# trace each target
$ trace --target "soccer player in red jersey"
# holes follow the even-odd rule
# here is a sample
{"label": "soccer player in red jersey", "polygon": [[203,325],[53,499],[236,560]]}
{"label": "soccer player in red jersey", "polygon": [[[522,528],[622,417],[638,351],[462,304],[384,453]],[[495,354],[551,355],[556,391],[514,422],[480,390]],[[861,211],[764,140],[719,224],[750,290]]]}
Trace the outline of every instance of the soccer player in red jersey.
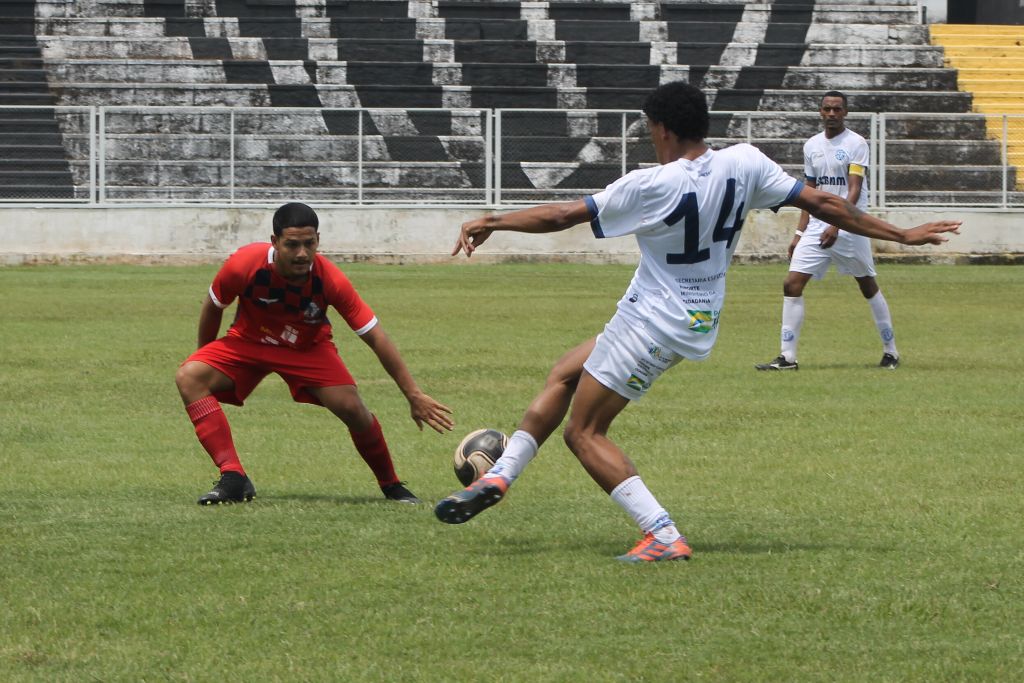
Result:
{"label": "soccer player in red jersey", "polygon": [[[318,216],[309,206],[289,202],[274,212],[271,243],[249,243],[230,256],[215,277],[199,315],[198,348],[178,369],[175,381],[199,440],[221,472],[217,485],[197,501],[202,505],[249,501],[256,490],[241,464],[221,402],[240,405],[266,375],[274,371],[286,381],[295,401],[324,406],[346,424],[358,452],[373,472],[386,498],[407,503],[421,502],[399,480],[378,420],[363,403],[353,378],[342,361],[333,342],[331,325],[326,316],[328,306],[333,306],[359,338],[369,346],[410,403],[411,416],[421,430],[424,423],[440,433],[452,429],[451,410],[421,391],[391,339],[341,270],[317,251],[319,245]],[[226,335],[218,339],[224,309],[238,299],[236,317]]]}

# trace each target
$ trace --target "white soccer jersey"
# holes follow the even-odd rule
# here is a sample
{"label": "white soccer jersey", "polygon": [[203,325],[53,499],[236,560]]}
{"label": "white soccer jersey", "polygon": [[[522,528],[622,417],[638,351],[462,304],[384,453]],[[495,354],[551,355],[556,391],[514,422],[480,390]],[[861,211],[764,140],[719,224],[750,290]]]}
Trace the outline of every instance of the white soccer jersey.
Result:
{"label": "white soccer jersey", "polygon": [[[846,198],[848,197],[849,170],[851,164],[857,165],[867,170],[870,159],[868,144],[864,138],[851,130],[847,129],[829,140],[822,131],[808,139],[804,146],[804,171],[807,179],[816,183],[818,189]],[[856,205],[859,209],[866,210],[868,203],[868,188],[866,175]],[[820,233],[828,224],[811,217],[808,227],[809,231]]]}
{"label": "white soccer jersey", "polygon": [[793,201],[804,185],[788,175],[774,162],[750,144],[741,144],[719,151],[708,150],[701,157],[633,171],[586,200],[592,216],[592,228],[597,238],[635,234],[642,256],[629,288],[618,304],[619,311],[637,320],[655,340],[684,357],[700,360],[709,354],[715,341],[725,292],[725,276],[745,218],[750,209],[775,207]]}

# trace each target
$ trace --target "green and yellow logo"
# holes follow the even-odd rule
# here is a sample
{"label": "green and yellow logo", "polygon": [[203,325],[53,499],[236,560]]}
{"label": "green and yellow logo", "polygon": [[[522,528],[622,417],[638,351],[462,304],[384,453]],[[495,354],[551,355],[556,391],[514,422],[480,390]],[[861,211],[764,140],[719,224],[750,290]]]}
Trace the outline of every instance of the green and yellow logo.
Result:
{"label": "green and yellow logo", "polygon": [[650,388],[650,383],[635,374],[632,374],[626,382],[627,387],[639,392],[645,391]]}
{"label": "green and yellow logo", "polygon": [[689,310],[687,312],[691,317],[689,329],[699,333],[708,333],[717,327],[718,319],[717,312],[713,311]]}

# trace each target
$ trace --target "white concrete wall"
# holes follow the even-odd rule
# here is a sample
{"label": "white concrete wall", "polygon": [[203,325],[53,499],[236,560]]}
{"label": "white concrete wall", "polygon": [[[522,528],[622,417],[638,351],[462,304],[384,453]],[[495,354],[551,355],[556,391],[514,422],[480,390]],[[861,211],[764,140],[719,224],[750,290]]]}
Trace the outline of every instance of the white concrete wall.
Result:
{"label": "white concrete wall", "polygon": [[924,7],[927,12],[927,23],[945,23],[947,18],[947,8],[948,0],[918,0],[918,5]]}
{"label": "white concrete wall", "polygon": [[[219,261],[241,244],[269,240],[273,208],[229,208],[207,207],[167,208],[56,208],[17,207],[0,209],[0,265],[33,263],[116,262],[149,263],[193,263]],[[391,263],[448,262],[461,222],[484,213],[476,209],[347,208],[319,208],[322,252],[340,260],[368,260]],[[953,210],[927,211],[889,211],[879,214],[902,228],[951,216],[965,221],[963,232],[944,245],[935,248],[905,247],[890,243],[879,243],[876,250],[885,257],[919,258],[923,255],[937,261],[959,261],[967,255],[982,256],[1024,253],[1024,214],[1018,212]],[[635,263],[638,254],[631,238],[596,240],[587,225],[556,234],[535,236],[497,232],[472,260],[480,262],[527,259]],[[744,260],[769,260],[783,257],[799,213],[786,208],[777,215],[767,211],[751,212],[745,224],[736,253]]]}

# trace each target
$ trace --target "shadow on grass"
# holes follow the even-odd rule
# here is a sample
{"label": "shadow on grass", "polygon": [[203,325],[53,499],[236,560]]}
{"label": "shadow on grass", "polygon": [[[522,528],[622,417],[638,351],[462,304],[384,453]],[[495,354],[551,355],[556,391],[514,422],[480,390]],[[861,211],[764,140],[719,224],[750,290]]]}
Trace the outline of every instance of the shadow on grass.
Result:
{"label": "shadow on grass", "polygon": [[334,505],[381,505],[398,508],[424,508],[432,505],[426,501],[419,505],[411,505],[386,499],[381,495],[374,496],[370,495],[363,496],[313,493],[281,493],[279,494],[259,494],[254,502],[258,503],[262,501],[272,503],[296,502],[301,503],[322,503]]}

